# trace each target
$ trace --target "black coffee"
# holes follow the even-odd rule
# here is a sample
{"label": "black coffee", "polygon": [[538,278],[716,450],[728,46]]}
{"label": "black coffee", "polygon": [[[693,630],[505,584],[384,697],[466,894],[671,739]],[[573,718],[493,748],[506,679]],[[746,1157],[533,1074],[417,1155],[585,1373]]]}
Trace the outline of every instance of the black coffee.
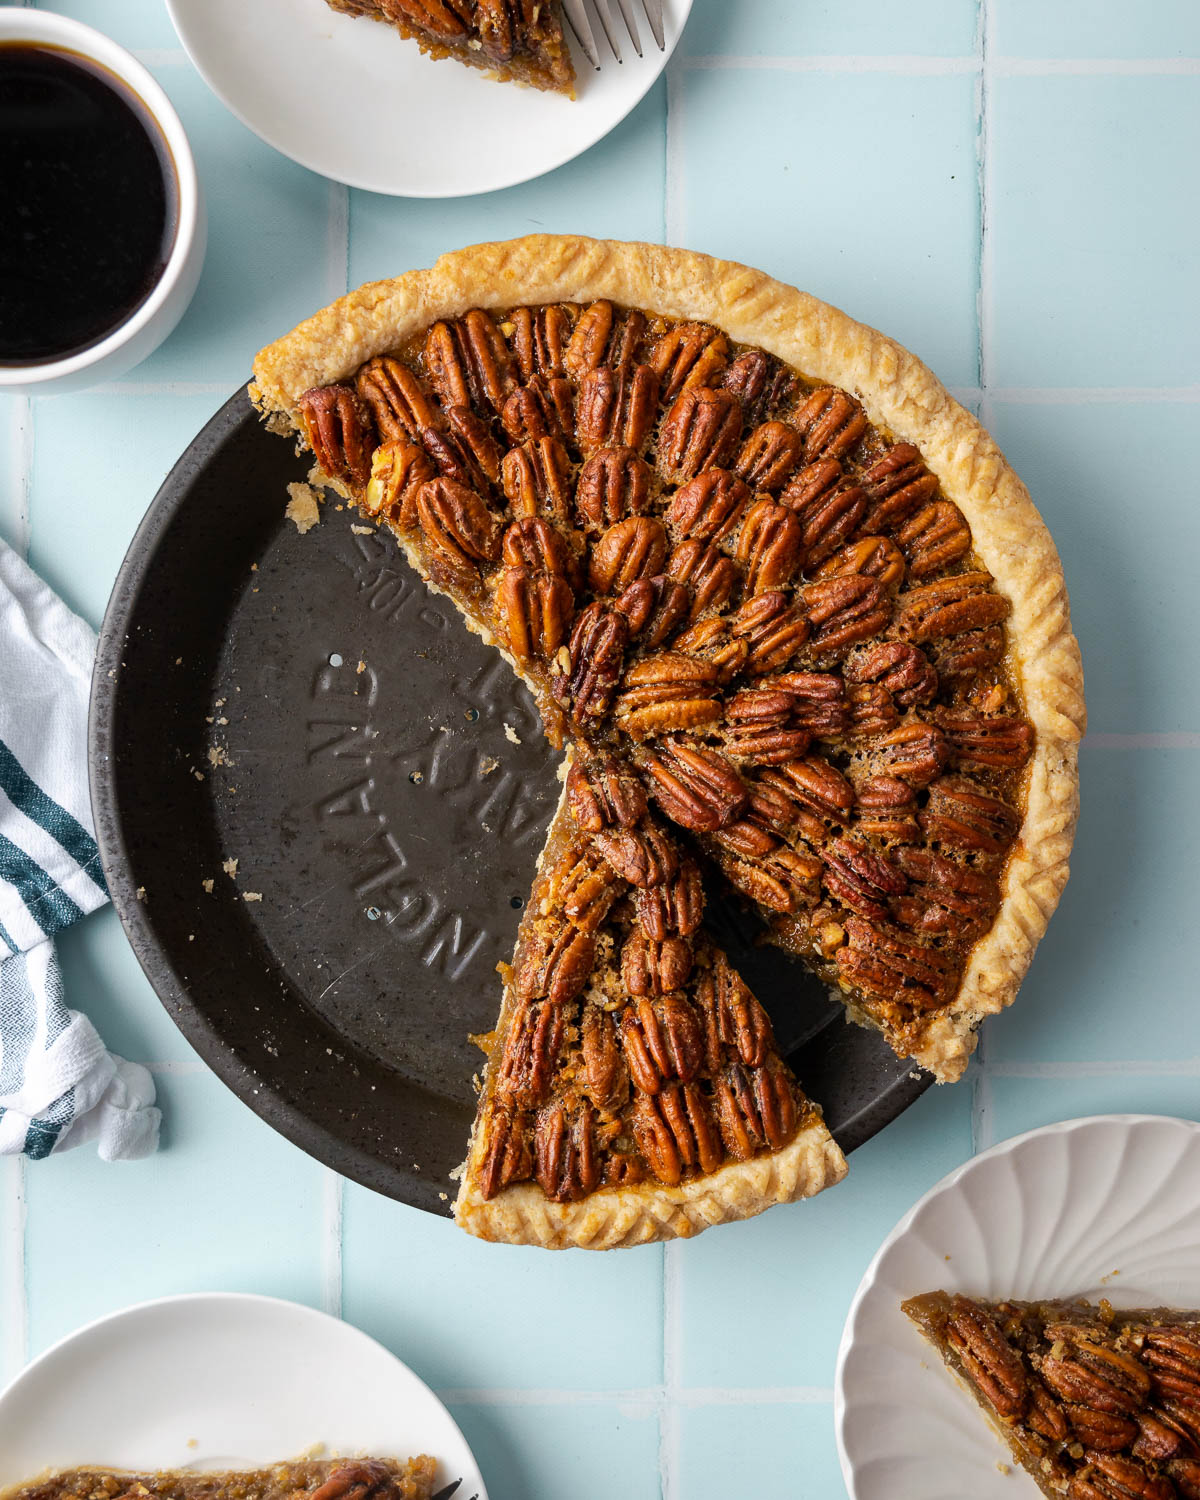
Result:
{"label": "black coffee", "polygon": [[143,102],[116,77],[96,63],[65,49],[26,43],[0,43],[0,364],[30,364],[60,358],[88,348],[113,331],[148,297],[166,264],[176,232],[177,198],[174,170],[166,147]]}

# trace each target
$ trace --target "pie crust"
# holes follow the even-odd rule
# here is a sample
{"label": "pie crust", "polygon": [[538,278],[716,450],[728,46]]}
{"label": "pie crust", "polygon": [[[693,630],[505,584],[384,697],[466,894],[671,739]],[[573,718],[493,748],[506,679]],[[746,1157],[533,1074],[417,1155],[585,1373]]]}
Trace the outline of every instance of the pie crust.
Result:
{"label": "pie crust", "polygon": [[131,1472],[91,1466],[52,1472],[2,1492],[2,1500],[430,1500],[437,1467],[436,1460],[424,1455],[404,1461],[392,1459],[297,1459],[254,1470],[221,1473],[171,1470]]}
{"label": "pie crust", "polygon": [[[957,504],[971,528],[973,551],[1010,603],[1006,663],[1037,739],[1024,778],[1024,818],[1001,875],[1001,903],[991,926],[973,946],[954,1000],[926,1029],[913,1057],[944,1082],[959,1078],[973,1049],[980,1020],[1011,1003],[1064,886],[1078,807],[1077,748],[1085,726],[1082,670],[1057,551],[1026,490],[988,434],[913,355],[888,338],[816,299],[744,266],[676,249],[565,236],[534,236],[510,242],[480,245],[441,257],[432,268],[364,286],[339,300],[260,353],[249,393],[264,414],[301,428],[300,399],[310,389],[342,380],[377,355],[396,349],[440,319],[453,319],[471,310],[603,299],[670,318],[708,322],[736,341],[764,349],[812,381],[839,387],[858,399],[873,426],[916,447],[947,498]],[[778,1182],[747,1184],[741,1164],[718,1196],[736,1213],[744,1195],[769,1200]],[[692,1226],[712,1221],[714,1178],[709,1177],[690,1208],[682,1200],[677,1209]],[[522,1210],[522,1232],[556,1238],[552,1203]],[[814,1170],[798,1149],[795,1181]]]}

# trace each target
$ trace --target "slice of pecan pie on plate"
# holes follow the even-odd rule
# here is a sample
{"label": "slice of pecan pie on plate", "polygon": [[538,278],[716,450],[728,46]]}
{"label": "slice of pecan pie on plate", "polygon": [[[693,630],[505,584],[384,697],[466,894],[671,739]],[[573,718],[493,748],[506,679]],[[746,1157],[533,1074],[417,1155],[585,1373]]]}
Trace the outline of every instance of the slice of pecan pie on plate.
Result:
{"label": "slice of pecan pie on plate", "polygon": [[424,1455],[403,1462],[391,1459],[301,1459],[254,1470],[215,1472],[164,1470],[137,1473],[97,1467],[71,1469],[52,1473],[2,1492],[1,1500],[430,1500],[437,1461]]}
{"label": "slice of pecan pie on plate", "polygon": [[[297,432],[316,456],[317,475],[394,533],[421,576],[454,600],[470,627],[501,649],[536,694],[551,741],[580,747],[576,780],[602,762],[642,799],[687,858],[704,860],[765,917],[773,938],[829,984],[849,1013],[945,1081],[961,1075],[981,1020],[1011,1002],[1064,884],[1077,807],[1076,751],[1084,720],[1081,672],[1058,555],[1026,492],[988,435],[907,351],[822,303],[748,268],[677,250],[548,236],[473,248],[343,298],[258,355],[251,396],[279,430]],[[530,1118],[512,1158],[547,1204],[634,1191],[646,1202],[712,1176],[695,1135],[676,1181],[633,1126],[664,1093],[637,1088],[615,1125],[580,1109],[551,1126]],[[588,1147],[630,1157],[634,1188],[597,1176],[593,1192],[558,1179],[550,1133],[576,1142],[587,1118]],[[706,1025],[697,993],[656,980],[664,996],[637,996],[625,981],[614,1025],[629,1068],[642,998]],[[712,1054],[691,1080],[666,1075],[720,1123],[720,1075],[734,1054]],[[554,1060],[596,1110],[581,1082],[585,1009],[564,1022]],[[627,881],[617,846],[639,832],[604,811],[589,854]],[[781,1148],[765,1134],[744,1161],[717,1125],[730,1184]],[[477,1173],[501,1110],[490,1073],[471,1157]],[[646,1210],[663,1235],[702,1228],[698,1217]],[[720,958],[698,936],[688,972],[706,973]],[[766,1205],[730,1187],[728,1218]],[[504,1007],[541,999],[514,984]],[[619,896],[611,920],[626,923],[630,897]],[[638,929],[662,962],[664,938]],[[540,1239],[533,1215],[513,1235]]]}
{"label": "slice of pecan pie on plate", "polygon": [[559,0],[325,0],[333,10],[390,24],[404,37],[415,41],[423,52],[434,58],[451,58],[483,70],[501,81],[513,81],[575,97],[575,74],[563,33]]}
{"label": "slice of pecan pie on plate", "polygon": [[1045,1495],[1080,1500],[1200,1500],[1200,1312],[1166,1308],[1114,1310],[1109,1304],[1066,1301],[993,1303],[940,1291],[913,1297],[903,1307],[963,1383]]}

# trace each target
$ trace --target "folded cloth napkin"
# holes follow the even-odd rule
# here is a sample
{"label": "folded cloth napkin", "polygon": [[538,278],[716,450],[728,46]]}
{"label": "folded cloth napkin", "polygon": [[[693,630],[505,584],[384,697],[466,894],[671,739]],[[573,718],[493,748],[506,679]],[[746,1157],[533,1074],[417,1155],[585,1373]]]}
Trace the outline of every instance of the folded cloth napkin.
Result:
{"label": "folded cloth napkin", "polygon": [[95,1137],[100,1157],[108,1160],[140,1158],[156,1150],[160,1117],[149,1071],[109,1053],[88,1018],[66,1007],[53,935],[108,900],[92,826],[88,794],[86,733],[89,686],[96,643],[94,634],[0,539],[0,1154],[25,1153],[35,1159]]}

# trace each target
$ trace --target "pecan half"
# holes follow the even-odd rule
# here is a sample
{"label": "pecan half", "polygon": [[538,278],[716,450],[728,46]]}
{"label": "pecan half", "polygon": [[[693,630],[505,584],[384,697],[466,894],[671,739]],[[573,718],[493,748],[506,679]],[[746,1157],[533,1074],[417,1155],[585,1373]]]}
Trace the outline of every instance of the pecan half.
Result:
{"label": "pecan half", "polygon": [[578,575],[576,561],[563,533],[541,517],[524,517],[507,525],[502,538],[502,558],[510,566],[521,566],[572,580]]}
{"label": "pecan half", "polygon": [[766,1012],[740,976],[729,965],[723,955],[718,955],[701,976],[695,987],[696,1002],[704,1019],[707,1067],[714,1076],[723,1066],[728,1052],[732,1052],[748,1067],[757,1068],[765,1062],[774,1045],[773,1030]]}
{"label": "pecan half", "polygon": [[999,903],[998,887],[991,873],[963,865],[927,849],[913,848],[897,850],[896,860],[911,882],[911,894],[894,904],[893,910],[899,924],[921,934],[936,937],[947,936],[954,941],[967,941],[980,935],[990,923]]}
{"label": "pecan half", "polygon": [[1087,1466],[1076,1473],[1066,1491],[1068,1500],[1176,1500],[1177,1493],[1173,1484],[1164,1476],[1151,1474],[1138,1462],[1113,1453],[1090,1451],[1086,1451]]}
{"label": "pecan half", "polygon": [[609,828],[632,828],[640,822],[647,810],[647,800],[641,784],[622,762],[611,756],[602,756],[589,759],[574,759],[568,773],[566,783],[567,804],[576,824],[589,833],[598,833]]}
{"label": "pecan half", "polygon": [[629,1077],[613,1020],[609,1013],[595,1005],[587,1004],[584,1010],[581,1032],[581,1049],[584,1071],[584,1088],[592,1102],[599,1110],[610,1111],[620,1108],[629,1098]]}
{"label": "pecan half", "polygon": [[802,528],[799,519],[788,507],[764,497],[753,504],[746,513],[738,538],[736,556],[745,569],[746,587],[751,594],[779,589],[788,584],[799,569],[803,555]]}
{"label": "pecan half", "polygon": [[536,659],[549,660],[554,656],[567,638],[574,610],[574,596],[570,585],[561,577],[520,566],[508,566],[501,570],[495,595],[495,607],[502,634],[513,656],[522,664]]}
{"label": "pecan half", "polygon": [[567,1007],[543,1000],[524,1003],[511,1025],[497,1072],[496,1093],[518,1110],[539,1106],[548,1095],[567,1031]]}
{"label": "pecan half", "polygon": [[710,385],[727,364],[728,342],[724,335],[710,325],[699,323],[679,323],[659,337],[646,359],[660,379],[662,401],[673,401],[684,389]]}
{"label": "pecan half", "polygon": [[849,721],[843,680],[835,674],[797,671],[780,674],[767,680],[764,685],[785,693],[792,699],[794,722],[809,731],[812,736],[827,738],[839,736]]}
{"label": "pecan half", "polygon": [[898,637],[918,644],[988,627],[1006,619],[1012,609],[1008,600],[993,590],[991,575],[985,571],[959,574],[908,590],[897,598],[894,632]]}
{"label": "pecan half", "polygon": [[819,655],[832,654],[879,634],[887,625],[891,617],[891,602],[882,585],[872,578],[852,574],[813,582],[799,590],[813,627],[812,650]]}
{"label": "pecan half", "polygon": [[776,493],[784,486],[801,459],[803,440],[796,429],[780,421],[767,421],[756,428],[744,440],[734,465],[737,474],[756,492]]}
{"label": "pecan half", "polygon": [[566,373],[565,354],[572,333],[569,316],[559,303],[536,307],[519,307],[510,314],[511,332],[509,336],[521,379],[527,382],[535,375],[561,375]]}
{"label": "pecan half", "polygon": [[1154,1381],[1158,1390],[1165,1395],[1200,1404],[1200,1341],[1181,1330],[1164,1327],[1147,1333],[1142,1354],[1142,1360],[1152,1368]]}
{"label": "pecan half", "polygon": [[1135,1413],[1145,1402],[1150,1393],[1151,1381],[1149,1374],[1133,1357],[1095,1342],[1087,1336],[1088,1330],[1076,1330],[1068,1325],[1051,1325],[1047,1332],[1054,1345],[1042,1361],[1040,1374],[1051,1390],[1065,1402],[1084,1404],[1097,1411],[1129,1416]]}
{"label": "pecan half", "polygon": [[[1133,1417],[1136,1424],[1135,1434],[1126,1440],[1134,1456],[1162,1463],[1177,1457],[1194,1458],[1198,1450],[1186,1429],[1162,1411],[1141,1410]],[[1102,1444],[1084,1439],[1090,1447],[1101,1448]]]}
{"label": "pecan half", "polygon": [[842,979],[876,1001],[898,1003],[918,1012],[941,1004],[954,972],[954,960],[911,935],[878,921],[868,922],[852,915],[845,920],[846,944],[836,951],[836,960]]}
{"label": "pecan half", "polygon": [[595,592],[601,594],[619,593],[637,580],[660,573],[667,554],[667,535],[662,523],[656,517],[641,516],[619,521],[608,529],[592,550],[589,568],[589,582]]}
{"label": "pecan half", "polygon": [[660,733],[697,728],[717,723],[723,714],[718,685],[719,671],[712,665],[678,652],[664,652],[642,659],[628,670],[615,709],[620,728],[637,739]]}
{"label": "pecan half", "polygon": [[751,499],[751,492],[739,477],[723,468],[709,468],[680,487],[673,495],[665,517],[677,539],[719,543],[735,531]]}
{"label": "pecan half", "polygon": [[713,833],[714,843],[727,852],[742,859],[753,861],[763,861],[780,847],[780,841],[760,823],[742,818]]}
{"label": "pecan half", "polygon": [[[365,1500],[369,1497],[383,1500],[401,1496],[403,1488],[386,1464],[371,1459],[351,1463],[332,1472],[327,1479],[310,1493],[308,1500]],[[129,1495],[144,1495],[154,1493],[136,1485],[129,1491]]]}
{"label": "pecan half", "polygon": [[748,655],[748,645],[745,639],[736,639],[731,636],[728,619],[720,616],[709,616],[690,625],[676,636],[673,649],[711,664],[718,670],[720,683],[728,683],[745,665]]}
{"label": "pecan half", "polygon": [[679,869],[679,857],[674,846],[667,836],[655,827],[635,830],[604,831],[595,835],[594,842],[604,858],[619,875],[638,890],[654,887],[672,879]]}
{"label": "pecan half", "polygon": [[882,773],[898,777],[919,788],[929,785],[945,767],[948,757],[948,750],[945,738],[937,726],[915,719],[911,719],[896,729],[874,741],[871,747],[871,757],[874,767]]}
{"label": "pecan half", "polygon": [[421,443],[443,477],[484,492],[489,490],[493,481],[499,476],[502,459],[501,449],[491,436],[482,420],[467,407],[457,407],[448,409],[446,425],[422,429]]}
{"label": "pecan half", "polygon": [[649,789],[656,802],[672,820],[693,831],[713,831],[733,821],[744,809],[749,798],[746,787],[730,762],[717,751],[676,741],[666,741],[659,753],[646,755],[643,768],[649,779]]}
{"label": "pecan half", "polygon": [[615,600],[615,606],[627,617],[630,639],[637,639],[643,647],[653,650],[662,644],[688,616],[691,605],[691,594],[686,585],[679,583],[662,573],[649,578],[642,578],[629,585]]}
{"label": "pecan half", "polygon": [[924,578],[941,571],[970,552],[972,540],[970,529],[959,508],[950,501],[938,501],[916,513],[897,530],[897,539],[908,561],[909,573],[915,579]]}
{"label": "pecan half", "polygon": [[796,722],[796,699],[792,694],[765,686],[741,690],[727,703],[722,735],[723,749],[731,758],[759,765],[774,765],[802,756],[810,743],[809,730]]}
{"label": "pecan half", "polygon": [[608,713],[621,672],[628,636],[628,624],[625,616],[603,600],[594,600],[578,616],[567,651],[560,650],[551,686],[554,699],[581,720],[597,719]]}
{"label": "pecan half", "polygon": [[659,435],[657,455],[660,472],[672,482],[682,483],[694,477],[706,468],[725,465],[735,452],[743,421],[741,405],[733,394],[725,390],[696,386],[683,391],[666,412]]}
{"label": "pecan half", "polygon": [[858,832],[884,841],[911,843],[920,839],[922,828],[918,825],[916,796],[913,789],[904,781],[884,775],[869,778],[857,787],[857,799],[854,811],[854,826]]}
{"label": "pecan half", "polygon": [[1102,1452],[1115,1452],[1127,1447],[1135,1440],[1139,1432],[1138,1426],[1132,1419],[1111,1413],[1098,1411],[1088,1406],[1079,1404],[1067,1404],[1064,1408],[1075,1438],[1087,1448]]}
{"label": "pecan half", "polygon": [[806,643],[811,629],[807,615],[783,591],[773,590],[755,595],[737,610],[729,624],[734,638],[744,639],[748,647],[746,670],[750,675],[764,675],[785,666]]}
{"label": "pecan half", "polygon": [[546,930],[535,930],[526,941],[516,968],[514,984],[517,994],[524,999],[547,998],[553,1005],[564,1005],[580,993],[593,967],[595,956],[595,938],[564,919],[551,923]]}
{"label": "pecan half", "polygon": [[713,1099],[719,1128],[728,1154],[739,1161],[748,1159],[764,1146],[780,1150],[794,1135],[798,1117],[794,1087],[780,1064],[746,1068],[740,1063],[732,1063],[714,1078]]}
{"label": "pecan half", "polygon": [[361,509],[404,529],[411,529],[417,522],[417,499],[422,484],[436,477],[436,469],[424,450],[411,442],[401,440],[382,444],[373,454],[370,477]]}
{"label": "pecan half", "polygon": [[1200,1460],[1189,1457],[1181,1457],[1170,1461],[1167,1466],[1167,1471],[1175,1485],[1179,1495],[1185,1500],[1200,1500]]}
{"label": "pecan half", "polygon": [[581,382],[589,371],[604,365],[616,367],[633,362],[644,334],[646,322],[644,314],[635,310],[619,316],[610,302],[602,300],[592,304],[580,315],[564,356],[564,363],[568,372]]}
{"label": "pecan half", "polygon": [[424,353],[428,376],[444,407],[465,406],[499,413],[517,383],[511,357],[502,333],[488,313],[480,309],[473,309],[453,322],[438,321],[427,332]]}
{"label": "pecan half", "polygon": [[574,432],[574,390],[566,377],[538,375],[512,392],[504,403],[500,413],[502,426],[514,445],[549,436],[564,439]]}
{"label": "pecan half", "polygon": [[495,562],[500,554],[500,531],[495,519],[484,501],[477,493],[452,479],[438,478],[423,483],[417,494],[417,514],[425,540],[439,559],[454,573],[473,575],[481,562]]}
{"label": "pecan half", "polygon": [[870,740],[895,728],[901,718],[888,690],[879,683],[864,684],[848,685],[846,689],[847,737],[853,740]]}
{"label": "pecan half", "polygon": [[561,1100],[543,1108],[538,1117],[535,1136],[535,1178],[548,1198],[557,1202],[575,1201],[593,1192],[600,1183],[602,1166],[595,1136],[595,1112],[590,1102],[583,1101],[570,1111]]}
{"label": "pecan half", "polygon": [[533,1163],[528,1138],[528,1125],[524,1116],[499,1104],[493,1111],[488,1126],[487,1147],[480,1170],[480,1186],[484,1199],[490,1199],[512,1183],[526,1180],[532,1176]]}
{"label": "pecan half", "polygon": [[586,932],[595,932],[606,917],[613,903],[624,890],[624,885],[595,848],[585,844],[583,848],[569,847],[547,878],[546,894],[542,899],[542,912],[561,911],[573,925]]}
{"label": "pecan half", "polygon": [[845,681],[852,684],[877,683],[886,688],[900,708],[905,709],[931,701],[936,694],[938,685],[937,675],[925,655],[919,648],[903,642],[887,641],[873,643],[857,648],[848,655],[842,668]]}
{"label": "pecan half", "polygon": [[760,422],[792,404],[797,385],[796,379],[782,362],[759,349],[748,349],[734,359],[720,377],[718,383],[737,397],[742,405],[747,423]]}
{"label": "pecan half", "polygon": [[703,1031],[700,1018],[686,998],[677,994],[664,994],[657,1000],[642,998],[627,1006],[621,1016],[620,1037],[630,1075],[636,1088],[646,1094],[657,1094],[672,1080],[687,1083],[701,1071],[705,1057]]}
{"label": "pecan half", "polygon": [[636,997],[659,996],[683,988],[691,972],[693,959],[690,945],[680,937],[670,937],[659,941],[649,938],[639,929],[635,929],[623,945],[621,957],[622,981],[629,994]]}
{"label": "pecan half", "polygon": [[946,708],[935,711],[938,723],[946,738],[951,758],[959,767],[976,768],[1019,769],[1031,756],[1034,744],[1033,727],[1019,715],[998,715],[987,717]]}
{"label": "pecan half", "polygon": [[580,472],[575,493],[575,504],[580,524],[596,530],[606,528],[629,517],[643,515],[650,507],[651,468],[631,447],[600,447],[587,459]]}
{"label": "pecan half", "polygon": [[672,552],[667,562],[667,576],[691,589],[692,600],[690,618],[695,619],[706,612],[722,610],[738,586],[741,574],[738,565],[711,544],[695,540],[681,542]]}
{"label": "pecan half", "polygon": [[822,387],[813,391],[799,407],[792,418],[804,441],[804,456],[807,463],[820,458],[842,458],[853,449],[867,429],[867,420],[860,405],[844,392],[833,387]]}
{"label": "pecan half", "polygon": [[535,516],[544,511],[556,521],[563,522],[569,519],[571,463],[565,445],[558,439],[547,437],[524,444],[507,452],[501,461],[500,480],[503,492],[516,516]]}
{"label": "pecan half", "polygon": [[865,536],[844,546],[827,559],[816,571],[815,577],[825,578],[856,574],[876,578],[885,589],[895,592],[903,581],[905,574],[905,560],[896,544],[886,537]]}
{"label": "pecan half", "polygon": [[787,781],[793,799],[827,824],[842,823],[847,819],[854,802],[854,791],[849,781],[824,758],[815,755],[780,766],[780,773]]}
{"label": "pecan half", "polygon": [[588,457],[600,447],[624,446],[640,451],[649,437],[657,410],[658,380],[653,370],[642,364],[624,364],[616,368],[601,366],[590,371],[584,376],[579,386],[576,411],[577,442]]}
{"label": "pecan half", "polygon": [[873,533],[892,531],[915,511],[932,499],[937,489],[937,481],[928,471],[917,448],[910,443],[900,442],[891,447],[862,472],[862,482],[870,498],[870,507],[864,518],[864,529]]}
{"label": "pecan half", "polygon": [[443,419],[429,397],[419,377],[400,361],[389,356],[382,356],[368,362],[359,372],[355,381],[357,391],[366,407],[371,413],[379,433],[386,440],[417,439],[425,428],[440,426]]}
{"label": "pecan half", "polygon": [[947,680],[973,678],[996,666],[1003,656],[1005,647],[1003,627],[994,626],[941,639],[930,644],[930,654],[938,675]]}
{"label": "pecan half", "polygon": [[636,892],[635,905],[638,923],[645,935],[659,943],[673,936],[690,937],[699,929],[704,909],[704,892],[699,868],[693,861],[684,859],[674,877],[657,885]]}
{"label": "pecan half", "polygon": [[966,777],[944,776],[930,784],[928,802],[920,817],[920,825],[930,840],[955,848],[998,853],[1007,848],[1020,825],[1020,816],[1012,807]]}
{"label": "pecan half", "polygon": [[791,914],[812,903],[817,899],[822,868],[820,860],[781,845],[768,854],[749,861],[730,855],[720,855],[717,862],[728,881],[757,904],[770,910]]}
{"label": "pecan half", "polygon": [[823,883],[830,893],[853,911],[864,917],[882,920],[889,916],[888,900],[905,893],[908,883],[903,873],[882,856],[863,844],[841,836],[824,847],[822,857],[824,862]]}
{"label": "pecan half", "polygon": [[298,405],[308,443],[320,467],[327,476],[365,486],[369,480],[373,442],[369,413],[359,396],[347,386],[331,385],[309,390],[299,397]]}
{"label": "pecan half", "polygon": [[1021,1356],[1006,1340],[998,1324],[988,1311],[973,1304],[963,1297],[954,1297],[945,1336],[976,1386],[1002,1417],[1015,1418],[1024,1412],[1027,1395],[1027,1380]]}
{"label": "pecan half", "polygon": [[713,1172],[723,1161],[721,1141],[703,1094],[696,1083],[670,1085],[656,1094],[638,1092],[633,1104],[632,1123],[635,1139],[653,1174],[665,1185],[675,1186],[681,1181],[684,1171],[697,1166],[705,1173]]}

